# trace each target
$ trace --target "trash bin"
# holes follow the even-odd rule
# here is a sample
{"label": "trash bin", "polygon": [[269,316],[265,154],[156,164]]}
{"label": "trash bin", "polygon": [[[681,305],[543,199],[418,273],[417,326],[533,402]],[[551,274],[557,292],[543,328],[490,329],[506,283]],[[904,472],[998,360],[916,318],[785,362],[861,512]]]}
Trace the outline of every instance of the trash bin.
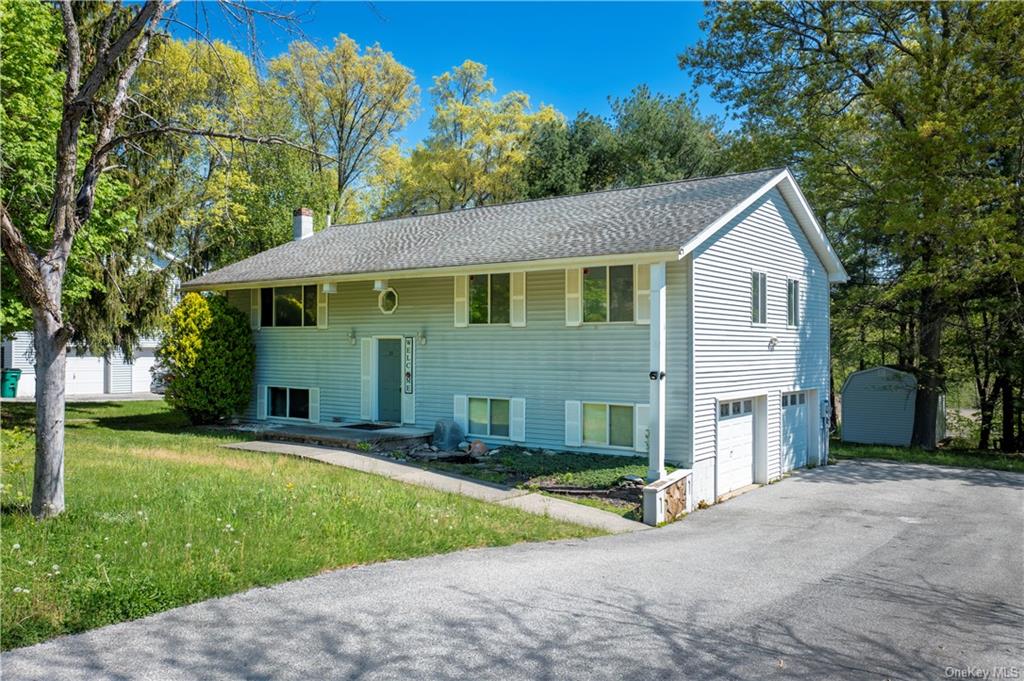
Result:
{"label": "trash bin", "polygon": [[0,396],[7,398],[11,398],[16,397],[17,387],[22,371],[21,369],[2,369],[2,384],[0,384]]}

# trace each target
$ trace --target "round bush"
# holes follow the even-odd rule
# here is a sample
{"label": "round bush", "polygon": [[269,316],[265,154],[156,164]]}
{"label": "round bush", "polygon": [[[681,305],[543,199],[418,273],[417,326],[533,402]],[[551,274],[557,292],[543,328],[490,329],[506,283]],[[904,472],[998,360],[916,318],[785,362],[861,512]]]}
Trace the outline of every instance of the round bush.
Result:
{"label": "round bush", "polygon": [[230,305],[222,294],[205,297],[195,293],[187,293],[172,313],[167,330],[157,351],[157,357],[169,373],[165,398],[169,404],[183,411],[193,423],[212,423],[242,412],[250,402],[255,365],[255,350],[248,316]]}

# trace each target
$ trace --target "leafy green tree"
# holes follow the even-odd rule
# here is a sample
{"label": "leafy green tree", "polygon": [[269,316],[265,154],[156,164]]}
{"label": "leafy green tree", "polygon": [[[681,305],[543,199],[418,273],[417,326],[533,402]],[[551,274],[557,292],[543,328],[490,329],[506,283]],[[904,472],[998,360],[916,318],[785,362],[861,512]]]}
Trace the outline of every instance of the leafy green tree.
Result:
{"label": "leafy green tree", "polygon": [[204,296],[188,292],[172,312],[156,356],[168,371],[167,402],[185,413],[193,423],[214,423],[244,410],[250,400],[255,366],[255,348],[247,315],[229,304],[223,295]]}
{"label": "leafy green tree", "polygon": [[313,166],[322,176],[331,171],[335,185],[335,196],[330,207],[334,222],[356,221],[362,217],[356,191],[377,164],[380,156],[411,116],[418,92],[412,72],[377,44],[361,49],[354,40],[341,33],[332,47],[319,49],[307,42],[300,41],[290,44],[288,53],[271,61],[270,70],[284,95],[288,98],[309,146],[315,153],[312,159]]}
{"label": "leafy green tree", "polygon": [[718,174],[729,168],[730,161],[725,152],[725,137],[717,120],[701,116],[696,109],[695,103],[684,96],[673,98],[651,92],[647,86],[638,86],[628,97],[611,100],[612,114],[610,122],[583,112],[567,125],[559,119],[539,127],[532,144],[525,173],[526,195],[532,198],[644,184]]}
{"label": "leafy green tree", "polygon": [[434,102],[430,136],[407,157],[391,151],[373,183],[391,188],[385,193],[383,210],[387,214],[441,211],[482,205],[516,199],[523,195],[523,175],[530,144],[536,129],[557,119],[558,115],[552,107],[544,106],[535,112],[530,110],[529,98],[521,92],[511,92],[495,100],[496,87],[486,76],[486,66],[468,60],[453,70],[435,78],[431,92]]}
{"label": "leafy green tree", "polygon": [[933,427],[945,376],[942,335],[954,302],[975,291],[968,267],[1020,282],[1019,161],[1010,173],[1001,168],[1002,158],[1020,158],[1022,114],[1022,12],[1010,3],[858,3],[785,2],[710,4],[703,25],[708,37],[680,56],[680,65],[695,72],[697,84],[711,84],[718,99],[729,102],[744,124],[739,157],[761,166],[764,159],[783,160],[796,168],[844,255],[858,259],[853,281],[874,291],[855,304],[871,307],[871,300],[899,320],[899,348],[918,374],[919,392],[913,441],[926,448],[936,446]]}

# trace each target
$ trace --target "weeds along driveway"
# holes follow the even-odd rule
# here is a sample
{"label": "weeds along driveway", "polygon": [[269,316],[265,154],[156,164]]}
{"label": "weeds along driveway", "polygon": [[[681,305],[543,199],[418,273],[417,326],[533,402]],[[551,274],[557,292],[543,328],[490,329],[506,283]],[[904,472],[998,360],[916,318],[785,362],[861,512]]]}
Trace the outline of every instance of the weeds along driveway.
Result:
{"label": "weeds along driveway", "polygon": [[456,678],[845,678],[940,679],[950,669],[990,669],[1022,662],[1024,475],[873,462],[850,462],[801,474],[750,493],[660,530],[593,539],[477,550],[340,571],[174,610],[144,619],[3,654],[3,679]]}

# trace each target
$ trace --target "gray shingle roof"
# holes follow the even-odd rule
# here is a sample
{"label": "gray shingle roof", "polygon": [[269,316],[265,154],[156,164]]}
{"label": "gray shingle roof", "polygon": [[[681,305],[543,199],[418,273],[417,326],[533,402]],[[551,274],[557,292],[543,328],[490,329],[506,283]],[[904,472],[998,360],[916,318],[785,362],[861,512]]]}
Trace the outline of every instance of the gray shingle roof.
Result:
{"label": "gray shingle roof", "polygon": [[333,226],[301,241],[292,241],[191,280],[182,286],[192,289],[294,279],[309,279],[349,274],[394,272],[409,270],[623,254],[669,251],[680,247],[779,173],[779,168],[753,172],[656,184],[647,186],[496,205],[451,212],[406,217],[359,224]]}

